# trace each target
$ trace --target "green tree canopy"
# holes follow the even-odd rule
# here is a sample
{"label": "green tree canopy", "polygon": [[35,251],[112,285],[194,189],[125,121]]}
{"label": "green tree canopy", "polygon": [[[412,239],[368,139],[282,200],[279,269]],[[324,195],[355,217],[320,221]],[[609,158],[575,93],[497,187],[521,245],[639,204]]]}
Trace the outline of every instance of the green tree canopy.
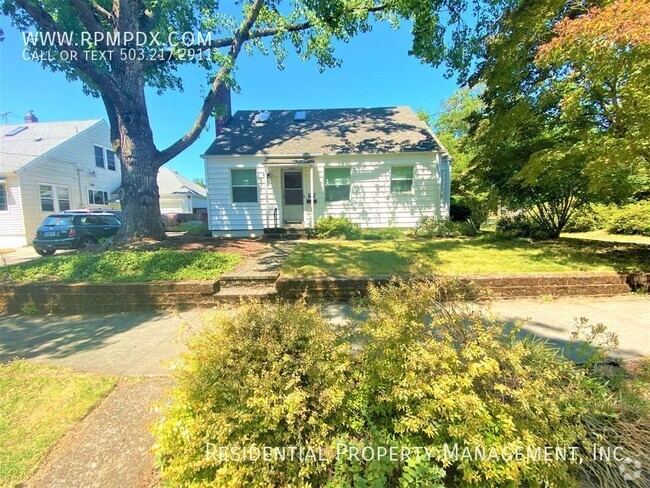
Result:
{"label": "green tree canopy", "polygon": [[[281,68],[291,47],[302,59],[315,58],[321,70],[341,63],[334,53],[333,40],[344,40],[370,30],[375,22],[386,21],[396,26],[405,21],[409,23],[413,37],[410,54],[425,62],[436,66],[442,63],[462,74],[466,73],[470,60],[480,49],[480,39],[484,37],[501,8],[512,0],[438,0],[423,2],[408,0],[245,0],[226,10],[220,1],[207,0],[3,0],[3,10],[21,31],[37,30],[60,36],[69,32],[76,35],[72,43],[38,37],[28,48],[33,52],[48,50],[54,57],[39,61],[51,70],[61,72],[69,79],[82,80],[86,93],[101,97],[106,108],[111,128],[111,139],[122,166],[123,209],[125,221],[124,238],[164,237],[158,218],[159,209],[156,173],[158,168],[182,152],[198,138],[208,119],[219,107],[219,97],[224,87],[238,88],[234,74],[242,50],[274,56]],[[191,63],[207,70],[210,85],[193,125],[166,148],[158,148],[155,144],[148,113],[145,87],[153,87],[159,92],[183,89],[178,67]],[[212,33],[210,42],[176,46],[167,40],[173,32]],[[150,44],[134,51],[135,44],[124,40],[127,34],[131,37],[141,35],[150,41],[155,38],[162,41],[161,45]],[[108,35],[117,36],[122,40],[114,47],[108,40]],[[92,40],[79,45],[82,33],[88,33]],[[464,21],[464,14],[469,12],[470,24]]]}

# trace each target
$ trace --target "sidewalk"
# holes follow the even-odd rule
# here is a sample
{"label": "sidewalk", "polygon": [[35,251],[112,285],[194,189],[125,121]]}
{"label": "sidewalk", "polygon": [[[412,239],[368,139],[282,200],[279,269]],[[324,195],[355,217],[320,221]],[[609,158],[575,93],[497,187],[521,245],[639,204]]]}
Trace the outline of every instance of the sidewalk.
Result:
{"label": "sidewalk", "polygon": [[122,379],[115,390],[94,410],[59,441],[34,476],[25,486],[32,488],[49,488],[90,487],[113,488],[148,487],[157,485],[157,478],[153,470],[153,454],[150,448],[154,442],[149,426],[156,416],[152,406],[162,399],[166,387],[171,384],[168,378]]}

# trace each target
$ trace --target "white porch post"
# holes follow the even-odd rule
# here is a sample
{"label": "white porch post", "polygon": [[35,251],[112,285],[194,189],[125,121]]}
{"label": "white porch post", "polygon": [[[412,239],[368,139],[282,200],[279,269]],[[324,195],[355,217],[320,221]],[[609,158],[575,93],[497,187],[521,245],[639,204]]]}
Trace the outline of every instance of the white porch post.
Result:
{"label": "white porch post", "polygon": [[315,197],[314,192],[314,162],[310,166],[310,193],[311,197],[310,201],[311,211],[311,217],[310,226],[312,229],[315,225],[314,202]]}
{"label": "white porch post", "polygon": [[265,216],[266,228],[269,228],[269,181],[270,177],[269,176],[268,170],[265,166],[264,170],[265,178]]}

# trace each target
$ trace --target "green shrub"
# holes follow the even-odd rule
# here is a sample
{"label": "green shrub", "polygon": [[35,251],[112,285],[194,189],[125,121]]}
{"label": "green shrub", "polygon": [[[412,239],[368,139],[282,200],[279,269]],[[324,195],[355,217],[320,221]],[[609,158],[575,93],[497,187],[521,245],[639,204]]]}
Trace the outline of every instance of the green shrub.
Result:
{"label": "green shrub", "polygon": [[612,233],[636,235],[635,234],[650,236],[650,201],[646,200],[618,208],[613,208],[612,213],[607,226],[607,231]]}
{"label": "green shrub", "polygon": [[438,219],[434,217],[423,217],[419,220],[414,232],[415,237],[432,238],[450,238],[462,236],[475,236],[476,232],[473,226],[467,222],[456,222],[444,219]]}
{"label": "green shrub", "polygon": [[207,222],[199,221],[190,221],[186,222],[182,222],[176,227],[168,229],[172,231],[185,232],[189,235],[206,235],[208,232],[208,227]]}
{"label": "green shrub", "polygon": [[[626,486],[618,466],[524,455],[522,459],[506,455],[515,451],[544,452],[545,448],[575,447],[586,460],[595,445],[623,446],[622,454],[644,461],[643,449],[649,442],[647,408],[629,409],[613,395],[608,383],[592,376],[593,370],[576,366],[542,341],[519,337],[519,330],[457,303],[457,282],[412,282],[395,282],[383,288],[371,287],[363,305],[368,314],[345,328],[333,329],[314,309],[303,304],[245,304],[236,314],[221,312],[211,318],[206,329],[192,337],[188,351],[172,371],[177,384],[171,401],[164,406],[157,426],[155,452],[165,482],[171,486],[387,486],[577,486],[578,481],[608,480],[607,486]],[[214,458],[211,446],[324,448],[325,458],[304,462],[276,459],[256,462]],[[378,455],[380,446],[403,448],[426,448],[425,453],[392,459]],[[373,459],[355,458],[344,454],[366,448],[375,454]],[[477,451],[490,456],[477,460]]]}
{"label": "green shrub", "polygon": [[358,239],[361,237],[362,233],[359,225],[351,222],[348,218],[342,217],[325,217],[318,220],[317,221],[314,227],[315,236],[320,239],[334,239],[338,238],[351,239]]}
{"label": "green shrub", "polygon": [[538,223],[527,214],[522,212],[513,216],[508,216],[500,218],[496,224],[496,235],[500,238],[506,239],[521,238],[529,238],[538,240],[542,240],[550,238],[549,232],[541,227]]}
{"label": "green shrub", "polygon": [[349,344],[341,343],[332,328],[315,310],[301,303],[286,305],[245,305],[234,315],[225,311],[212,316],[205,330],[194,336],[189,345],[189,351],[173,371],[177,384],[172,402],[164,407],[162,417],[155,430],[157,438],[155,449],[164,479],[172,486],[306,486],[322,486],[329,476],[327,463],[276,460],[272,462],[243,462],[230,459],[224,462],[206,456],[207,443],[222,447],[251,446],[328,446],[348,424],[344,402],[351,388],[349,375],[351,356]]}
{"label": "green shrub", "polygon": [[605,229],[612,210],[611,206],[599,204],[588,204],[575,209],[572,213],[564,229],[565,232],[587,232]]}

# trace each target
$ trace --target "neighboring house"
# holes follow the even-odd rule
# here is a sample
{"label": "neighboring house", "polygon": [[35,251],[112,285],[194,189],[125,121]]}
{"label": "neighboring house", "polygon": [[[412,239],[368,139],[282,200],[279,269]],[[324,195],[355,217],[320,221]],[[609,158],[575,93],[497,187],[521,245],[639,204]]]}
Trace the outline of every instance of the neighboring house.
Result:
{"label": "neighboring house", "polygon": [[207,208],[207,190],[171,169],[163,167],[158,171],[157,181],[159,189],[161,213],[163,214],[176,213],[196,213],[203,211]]}
{"label": "neighboring house", "polygon": [[224,122],[216,124],[222,130],[204,155],[208,200],[209,228],[215,236],[254,236],[262,234],[265,228],[294,226],[311,228],[317,220],[325,216],[345,217],[365,228],[398,227],[414,227],[422,216],[448,218],[450,194],[450,158],[429,127],[408,107],[304,110],[239,111]]}
{"label": "neighboring house", "polygon": [[111,195],[120,185],[121,175],[120,164],[111,148],[108,125],[102,120],[71,121],[42,123],[31,112],[26,115],[24,124],[0,126],[0,248],[14,248],[30,244],[36,230],[46,216],[53,212],[79,208],[111,208],[115,206],[109,202]]}

